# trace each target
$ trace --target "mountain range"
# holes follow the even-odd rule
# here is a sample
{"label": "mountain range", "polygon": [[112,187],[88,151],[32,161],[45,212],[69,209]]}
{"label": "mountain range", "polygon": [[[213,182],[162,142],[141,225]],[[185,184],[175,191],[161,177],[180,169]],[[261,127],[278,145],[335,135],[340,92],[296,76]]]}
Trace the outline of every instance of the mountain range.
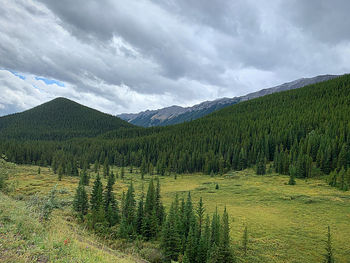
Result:
{"label": "mountain range", "polygon": [[164,126],[176,124],[197,119],[217,110],[244,101],[264,96],[270,94],[278,92],[300,88],[309,85],[321,82],[335,78],[338,75],[321,75],[310,78],[303,78],[270,88],[265,89],[242,96],[231,98],[222,98],[211,101],[206,101],[191,107],[172,106],[156,110],[148,110],[132,114],[125,113],[116,116],[132,124],[145,127],[160,126]]}

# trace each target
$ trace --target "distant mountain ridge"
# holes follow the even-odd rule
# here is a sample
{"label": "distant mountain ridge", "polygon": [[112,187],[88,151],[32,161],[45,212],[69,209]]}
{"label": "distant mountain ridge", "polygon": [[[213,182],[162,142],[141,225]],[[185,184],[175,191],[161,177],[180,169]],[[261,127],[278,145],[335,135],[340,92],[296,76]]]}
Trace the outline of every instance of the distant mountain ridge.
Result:
{"label": "distant mountain ridge", "polygon": [[146,127],[171,125],[193,120],[204,116],[222,108],[244,101],[256,98],[278,92],[300,88],[309,85],[318,83],[338,77],[338,75],[321,75],[310,78],[303,78],[290,82],[285,83],[274,87],[265,89],[242,96],[231,98],[222,98],[211,101],[206,101],[191,107],[172,106],[156,110],[148,110],[138,113],[122,114],[116,116],[134,125]]}

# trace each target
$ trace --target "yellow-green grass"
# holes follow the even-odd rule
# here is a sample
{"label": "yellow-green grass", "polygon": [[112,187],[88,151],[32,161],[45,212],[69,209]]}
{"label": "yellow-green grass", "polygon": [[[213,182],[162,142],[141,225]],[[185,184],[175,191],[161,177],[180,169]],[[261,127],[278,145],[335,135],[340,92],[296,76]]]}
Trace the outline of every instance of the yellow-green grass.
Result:
{"label": "yellow-green grass", "polygon": [[[177,175],[177,180],[172,176],[160,177],[163,203],[168,208],[175,195],[178,194],[180,198],[186,198],[187,192],[191,191],[192,198],[195,203],[202,197],[208,213],[215,212],[216,206],[221,214],[225,206],[230,214],[232,243],[240,263],[241,262],[323,262],[323,256],[325,252],[325,243],[328,224],[331,228],[334,251],[336,262],[350,262],[350,193],[337,190],[327,185],[323,179],[298,180],[295,186],[287,185],[288,177],[277,175],[256,176],[254,171],[249,169],[241,172],[231,172],[221,177],[211,177],[206,175],[196,174]],[[37,174],[38,167],[32,166],[17,166],[16,171],[9,180],[14,186],[13,196],[26,196],[32,194],[46,195],[55,184],[68,190],[67,198],[72,198],[77,185],[78,179],[65,177],[59,182],[54,174],[47,168],[41,168],[41,175]],[[132,180],[138,197],[142,190],[147,191],[148,182],[151,176],[146,175],[143,182],[139,173],[135,169],[131,175],[128,169],[125,169],[125,179],[116,179],[115,192],[120,199],[122,191],[126,191],[128,184]],[[241,242],[244,225],[248,225],[249,239],[247,257],[243,256],[241,249]],[[111,170],[120,174],[120,168],[115,167]],[[216,184],[220,185],[219,190],[215,189]]]}

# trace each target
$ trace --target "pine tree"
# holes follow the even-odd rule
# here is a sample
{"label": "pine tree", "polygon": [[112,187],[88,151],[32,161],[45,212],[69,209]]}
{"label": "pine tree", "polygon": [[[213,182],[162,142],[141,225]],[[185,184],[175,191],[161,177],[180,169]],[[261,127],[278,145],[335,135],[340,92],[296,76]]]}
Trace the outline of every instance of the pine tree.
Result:
{"label": "pine tree", "polygon": [[242,241],[242,245],[244,254],[245,257],[247,255],[248,239],[248,229],[246,225],[244,228],[244,229]]}
{"label": "pine tree", "polygon": [[225,207],[222,219],[221,230],[220,240],[219,247],[219,262],[224,263],[230,263],[235,262],[232,249],[230,243],[230,236],[229,231],[230,233],[229,224],[229,219],[228,214]]}
{"label": "pine tree", "polygon": [[208,259],[208,263],[221,263],[219,256],[220,256],[220,253],[218,245],[216,243],[212,243],[214,244],[210,247]]}
{"label": "pine tree", "polygon": [[99,163],[97,159],[96,160],[94,164],[94,171],[96,174],[99,170]]}
{"label": "pine tree", "polygon": [[289,173],[290,175],[288,183],[288,185],[295,185],[296,183],[295,178],[297,171],[295,166],[291,165],[289,169]]}
{"label": "pine tree", "polygon": [[144,159],[143,158],[140,169],[141,175],[141,179],[144,180],[144,176],[146,172],[146,160]]}
{"label": "pine tree", "polygon": [[339,173],[339,178],[340,180],[339,185],[339,189],[345,191],[349,190],[347,188],[346,180],[345,176],[346,178],[346,173],[344,169],[344,168],[343,166]]}
{"label": "pine tree", "polygon": [[191,262],[196,262],[197,257],[198,241],[196,233],[197,232],[196,225],[196,221],[193,221],[193,222],[190,227],[187,239],[186,246],[185,254],[188,258],[190,263]]}
{"label": "pine tree", "polygon": [[176,261],[178,260],[178,257],[181,250],[181,239],[179,235],[178,230],[179,226],[177,224],[177,215],[176,206],[177,208],[176,202],[178,201],[174,201],[171,205],[169,212],[169,213],[166,218],[166,221],[163,228],[161,242],[161,246],[163,253],[164,258],[164,262],[171,262],[171,260]]}
{"label": "pine tree", "polygon": [[200,198],[197,209],[196,210],[198,222],[198,237],[200,237],[202,233],[203,224],[205,209],[203,204],[202,197],[200,197]]}
{"label": "pine tree", "polygon": [[188,194],[184,209],[184,216],[182,220],[183,220],[184,232],[184,237],[187,238],[190,228],[191,223],[193,219],[194,218],[192,201],[190,192],[188,192]]}
{"label": "pine tree", "polygon": [[38,168],[38,175],[42,174],[41,173],[41,170],[39,166]]}
{"label": "pine tree", "polygon": [[263,153],[260,152],[258,156],[257,165],[257,169],[256,173],[259,175],[263,175],[266,174],[266,163],[265,158],[263,154]]}
{"label": "pine tree", "polygon": [[208,257],[209,250],[210,234],[210,220],[208,215],[207,215],[204,228],[202,231],[198,247],[197,258],[197,262],[206,262]]}
{"label": "pine tree", "polygon": [[75,212],[77,212],[78,215],[81,220],[83,220],[85,215],[88,213],[88,205],[89,207],[88,201],[88,197],[83,184],[79,183],[76,193],[74,197],[73,204],[73,208]]}
{"label": "pine tree", "polygon": [[135,210],[136,200],[135,202],[133,183],[131,182],[129,186],[128,190],[125,196],[123,196],[122,203],[122,218],[120,227],[119,232],[120,230],[120,236],[124,238],[133,239],[134,237],[136,220],[135,219]]}
{"label": "pine tree", "polygon": [[104,196],[104,207],[105,211],[106,219],[110,227],[114,226],[115,224],[119,222],[119,213],[118,204],[115,198],[113,191],[113,186],[115,181],[114,178],[113,173],[109,174],[106,189]]}
{"label": "pine tree", "polygon": [[325,257],[325,261],[323,262],[328,263],[334,263],[334,259],[333,252],[331,236],[330,226],[328,226],[328,231],[326,245],[326,254],[324,255]]}
{"label": "pine tree", "polygon": [[158,220],[157,221],[156,210],[156,199],[154,186],[153,179],[151,179],[149,183],[148,192],[147,190],[145,205],[144,212],[143,227],[142,225],[143,231],[143,235],[147,241],[148,240],[149,240],[156,236],[157,232]]}
{"label": "pine tree", "polygon": [[156,215],[158,222],[157,221],[158,226],[162,226],[164,219],[164,207],[161,200],[161,193],[159,177],[157,177],[156,180],[155,198]]}
{"label": "pine tree", "polygon": [[80,180],[81,184],[85,186],[89,185],[89,176],[88,176],[86,168],[85,167],[81,173],[80,178]]}
{"label": "pine tree", "polygon": [[343,145],[340,152],[338,156],[338,161],[337,165],[338,171],[342,168],[347,168],[348,161],[347,157],[348,159],[348,148],[345,143],[344,145],[343,143]]}
{"label": "pine tree", "polygon": [[110,169],[109,167],[108,158],[106,158],[104,162],[103,171],[103,176],[104,178],[108,178]]}
{"label": "pine tree", "polygon": [[65,173],[64,168],[62,164],[60,164],[58,170],[58,180],[61,181],[64,173]]}
{"label": "pine tree", "polygon": [[96,223],[100,223],[104,222],[105,218],[103,203],[103,191],[101,179],[99,175],[100,174],[97,174],[93,187],[90,201],[91,207],[91,225],[94,229]]}
{"label": "pine tree", "polygon": [[138,203],[138,206],[136,220],[136,231],[138,235],[142,235],[143,233],[142,224],[143,226],[144,210],[144,195],[143,192]]}
{"label": "pine tree", "polygon": [[211,230],[210,243],[212,247],[214,244],[219,245],[220,237],[220,217],[218,213],[217,208],[213,216],[211,223]]}

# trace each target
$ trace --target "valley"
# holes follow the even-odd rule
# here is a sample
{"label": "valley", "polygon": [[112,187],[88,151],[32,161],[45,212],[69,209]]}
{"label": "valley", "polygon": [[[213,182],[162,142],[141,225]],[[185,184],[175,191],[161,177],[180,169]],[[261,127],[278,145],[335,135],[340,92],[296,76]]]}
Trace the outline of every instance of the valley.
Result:
{"label": "valley", "polygon": [[[324,178],[298,179],[295,186],[287,185],[288,177],[273,173],[258,177],[253,169],[249,169],[242,171],[231,171],[221,176],[212,176],[197,174],[178,174],[177,179],[173,176],[159,176],[161,185],[161,197],[167,211],[176,193],[180,198],[186,198],[187,192],[191,193],[195,205],[202,196],[206,213],[214,213],[216,205],[221,214],[225,205],[230,216],[231,238],[235,255],[238,262],[321,262],[325,251],[327,227],[331,225],[335,262],[348,262],[350,235],[350,193],[337,190],[326,184]],[[158,247],[157,242],[153,244],[146,242],[137,245],[126,242],[123,246],[118,240],[105,240],[88,231],[73,218],[70,205],[54,210],[50,222],[46,223],[31,217],[24,227],[32,228],[45,230],[47,236],[31,239],[36,245],[31,245],[25,240],[21,241],[11,225],[12,220],[28,220],[22,217],[31,210],[25,204],[35,196],[42,197],[47,196],[55,184],[59,193],[58,198],[71,203],[80,178],[64,177],[60,182],[50,168],[41,167],[41,173],[38,175],[38,167],[29,165],[16,165],[11,171],[9,180],[11,201],[1,193],[0,204],[0,231],[8,239],[0,241],[3,258],[14,259],[18,262],[25,262],[41,253],[51,260],[58,262],[65,262],[73,260],[77,262],[126,262],[141,262],[141,256],[147,247]],[[133,181],[137,201],[143,188],[144,192],[151,177],[148,173],[142,181],[140,171],[134,168],[132,174],[126,168],[124,179],[116,179],[114,190],[117,199],[121,200],[122,192],[126,191],[131,180]],[[242,238],[245,225],[248,229],[248,249],[246,257],[242,250]],[[89,170],[91,178],[87,191],[91,191],[92,181],[96,174],[93,170]],[[111,166],[111,171],[121,174],[120,168]],[[66,246],[63,241],[68,238],[70,243]],[[103,250],[111,249],[112,253],[107,253]],[[102,179],[104,187],[107,179]],[[38,246],[33,252],[32,246]],[[99,245],[91,246],[92,242]],[[220,189],[215,189],[217,183]]]}

